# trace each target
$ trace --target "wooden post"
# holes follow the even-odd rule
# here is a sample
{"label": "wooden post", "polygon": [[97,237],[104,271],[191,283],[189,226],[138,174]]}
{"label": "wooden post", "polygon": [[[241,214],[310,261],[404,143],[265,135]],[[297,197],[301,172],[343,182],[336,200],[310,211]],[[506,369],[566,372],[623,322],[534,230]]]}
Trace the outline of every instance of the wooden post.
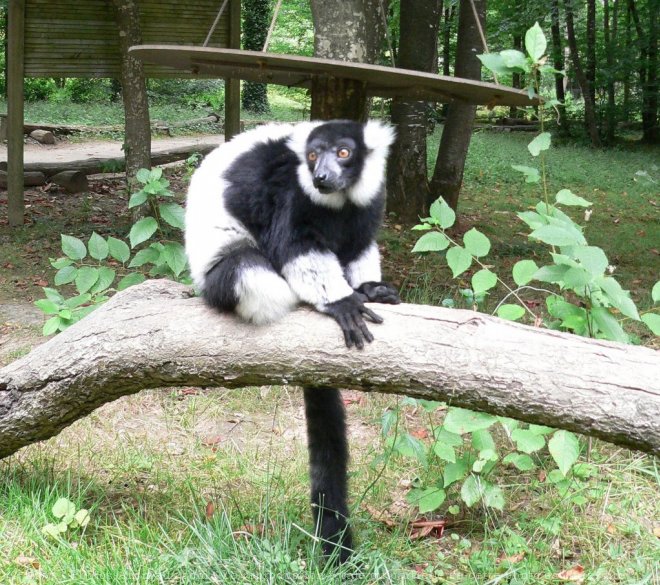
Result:
{"label": "wooden post", "polygon": [[[225,81],[225,141],[229,140],[240,132],[240,79],[228,78]],[[239,0],[230,0],[229,5],[229,48],[236,49],[240,49],[241,4]]]}
{"label": "wooden post", "polygon": [[7,90],[8,114],[7,123],[8,157],[8,219],[10,227],[24,224],[24,183],[23,179],[24,161],[23,125],[24,121],[24,31],[25,0],[9,0],[8,11],[8,41]]}

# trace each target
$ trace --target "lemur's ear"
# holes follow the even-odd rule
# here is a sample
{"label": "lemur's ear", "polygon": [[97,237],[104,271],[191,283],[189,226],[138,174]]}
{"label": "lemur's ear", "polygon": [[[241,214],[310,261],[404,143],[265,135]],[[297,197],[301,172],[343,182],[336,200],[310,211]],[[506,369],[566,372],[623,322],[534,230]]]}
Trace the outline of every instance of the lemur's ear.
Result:
{"label": "lemur's ear", "polygon": [[289,148],[297,154],[300,160],[304,162],[306,159],[306,147],[307,139],[312,130],[322,124],[322,121],[312,121],[308,122],[301,122],[294,125],[288,143]]}
{"label": "lemur's ear", "polygon": [[394,142],[396,135],[394,128],[390,125],[379,121],[371,120],[364,125],[364,141],[369,151],[384,150],[383,156],[386,156],[390,146]]}

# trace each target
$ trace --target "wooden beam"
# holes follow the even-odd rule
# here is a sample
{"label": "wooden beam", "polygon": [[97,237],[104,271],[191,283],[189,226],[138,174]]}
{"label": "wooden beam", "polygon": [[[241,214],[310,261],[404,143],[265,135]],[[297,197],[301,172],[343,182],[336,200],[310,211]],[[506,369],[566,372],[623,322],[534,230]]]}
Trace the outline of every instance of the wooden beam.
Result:
{"label": "wooden beam", "polygon": [[8,220],[10,226],[22,225],[24,221],[23,150],[24,96],[24,42],[25,0],[9,0],[8,11],[8,43],[7,90],[8,111],[7,126],[8,154]]}
{"label": "wooden beam", "polygon": [[[225,79],[225,140],[227,141],[240,132],[240,79],[233,78]],[[229,5],[229,48],[240,49],[241,4],[239,0],[230,0]]]}

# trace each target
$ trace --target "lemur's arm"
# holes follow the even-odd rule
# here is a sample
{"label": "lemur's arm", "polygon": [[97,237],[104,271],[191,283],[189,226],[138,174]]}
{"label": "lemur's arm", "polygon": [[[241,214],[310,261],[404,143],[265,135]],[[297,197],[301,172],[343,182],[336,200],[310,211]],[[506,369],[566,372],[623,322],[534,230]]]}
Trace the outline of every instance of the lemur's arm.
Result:
{"label": "lemur's arm", "polygon": [[366,325],[365,318],[375,323],[382,323],[382,318],[364,306],[364,296],[355,291],[346,279],[338,258],[330,251],[320,246],[305,245],[300,247],[295,254],[291,254],[288,260],[282,264],[281,273],[300,300],[312,305],[318,310],[334,318],[342,329],[347,347],[355,346],[359,349],[364,348],[364,342],[373,342],[373,337]]}
{"label": "lemur's arm", "polygon": [[392,285],[386,282],[382,281],[379,250],[376,243],[372,242],[370,246],[364,250],[360,256],[352,262],[347,265],[345,272],[348,282],[358,294],[362,295],[363,302],[373,302],[391,304],[396,304],[401,303],[397,289]]}

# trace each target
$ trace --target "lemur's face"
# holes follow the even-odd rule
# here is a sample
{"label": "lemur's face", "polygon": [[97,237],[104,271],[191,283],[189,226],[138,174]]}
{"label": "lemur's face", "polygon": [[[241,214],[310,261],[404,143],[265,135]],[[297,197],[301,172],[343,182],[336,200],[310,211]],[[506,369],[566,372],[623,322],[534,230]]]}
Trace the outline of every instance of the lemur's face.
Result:
{"label": "lemur's face", "polygon": [[323,194],[344,191],[353,186],[360,177],[364,161],[365,149],[362,134],[362,124],[347,122],[345,123],[336,123],[320,126],[311,132],[306,145],[306,161],[313,180],[314,187]]}

